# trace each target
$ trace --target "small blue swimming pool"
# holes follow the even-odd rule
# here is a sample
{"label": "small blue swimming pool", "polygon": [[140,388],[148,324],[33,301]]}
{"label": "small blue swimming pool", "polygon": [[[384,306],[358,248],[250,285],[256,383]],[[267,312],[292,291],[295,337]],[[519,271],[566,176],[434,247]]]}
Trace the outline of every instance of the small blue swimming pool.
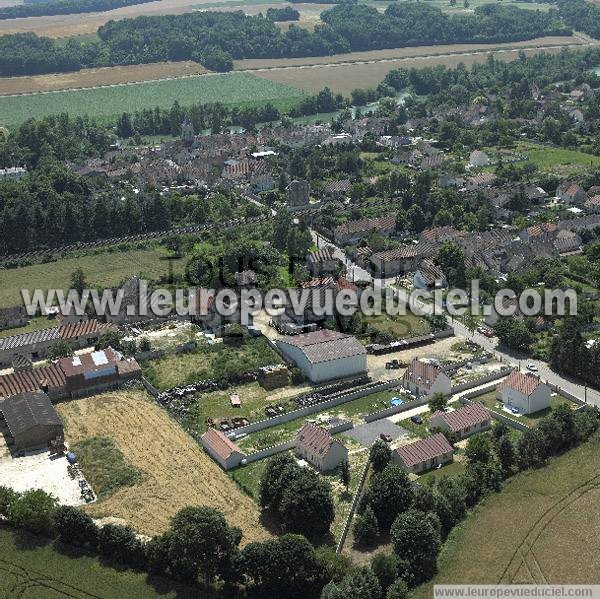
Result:
{"label": "small blue swimming pool", "polygon": [[404,400],[402,398],[398,397],[394,397],[390,400],[390,404],[393,406],[398,406],[403,404],[404,402]]}

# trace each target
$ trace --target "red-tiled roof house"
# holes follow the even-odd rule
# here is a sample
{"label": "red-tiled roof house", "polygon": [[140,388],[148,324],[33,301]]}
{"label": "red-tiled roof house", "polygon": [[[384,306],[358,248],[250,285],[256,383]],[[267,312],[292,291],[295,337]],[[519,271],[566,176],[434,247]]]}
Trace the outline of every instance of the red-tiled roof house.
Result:
{"label": "red-tiled roof house", "polygon": [[549,387],[541,382],[538,376],[528,373],[523,373],[518,371],[514,371],[505,379],[504,379],[496,389],[496,397],[506,405],[516,409],[523,414],[528,414],[537,412],[545,409],[550,406],[550,401],[551,391]]}

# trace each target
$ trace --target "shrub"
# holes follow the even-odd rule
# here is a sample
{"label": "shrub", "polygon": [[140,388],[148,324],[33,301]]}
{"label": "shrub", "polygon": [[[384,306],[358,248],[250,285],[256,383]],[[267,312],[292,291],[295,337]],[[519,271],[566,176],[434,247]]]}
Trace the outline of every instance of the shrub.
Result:
{"label": "shrub", "polygon": [[67,506],[59,506],[56,511],[55,516],[55,525],[59,540],[72,545],[83,547],[89,546],[95,549],[97,545],[98,535],[98,528],[90,516],[75,507]]}
{"label": "shrub", "polygon": [[37,534],[52,536],[54,532],[54,519],[57,503],[56,498],[41,490],[31,490],[19,495],[12,503],[10,510],[10,521],[16,526]]}
{"label": "shrub", "polygon": [[114,563],[123,566],[129,566],[135,568],[142,568],[145,564],[145,557],[143,545],[136,535],[135,531],[131,527],[127,526],[107,524],[100,529],[98,536],[98,551],[101,556]]}
{"label": "shrub", "polygon": [[370,505],[367,505],[362,514],[357,516],[353,530],[355,540],[358,545],[366,547],[370,546],[374,544],[379,534],[379,529],[377,519]]}

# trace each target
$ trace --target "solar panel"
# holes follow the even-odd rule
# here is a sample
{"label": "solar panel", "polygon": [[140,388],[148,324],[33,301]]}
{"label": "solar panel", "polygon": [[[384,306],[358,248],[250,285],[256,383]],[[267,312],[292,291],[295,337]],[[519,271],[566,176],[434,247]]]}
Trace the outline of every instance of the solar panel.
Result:
{"label": "solar panel", "polygon": [[107,357],[105,352],[103,351],[96,351],[98,352],[93,352],[91,355],[93,361],[96,366],[99,366],[108,364],[108,357]]}

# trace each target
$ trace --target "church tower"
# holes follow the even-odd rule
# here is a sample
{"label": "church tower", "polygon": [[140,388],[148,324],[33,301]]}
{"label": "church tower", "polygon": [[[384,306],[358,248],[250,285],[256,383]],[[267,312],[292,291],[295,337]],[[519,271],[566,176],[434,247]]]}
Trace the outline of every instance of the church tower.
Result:
{"label": "church tower", "polygon": [[194,131],[193,126],[191,122],[187,116],[186,116],[181,126],[181,140],[188,145],[192,143],[194,139]]}

